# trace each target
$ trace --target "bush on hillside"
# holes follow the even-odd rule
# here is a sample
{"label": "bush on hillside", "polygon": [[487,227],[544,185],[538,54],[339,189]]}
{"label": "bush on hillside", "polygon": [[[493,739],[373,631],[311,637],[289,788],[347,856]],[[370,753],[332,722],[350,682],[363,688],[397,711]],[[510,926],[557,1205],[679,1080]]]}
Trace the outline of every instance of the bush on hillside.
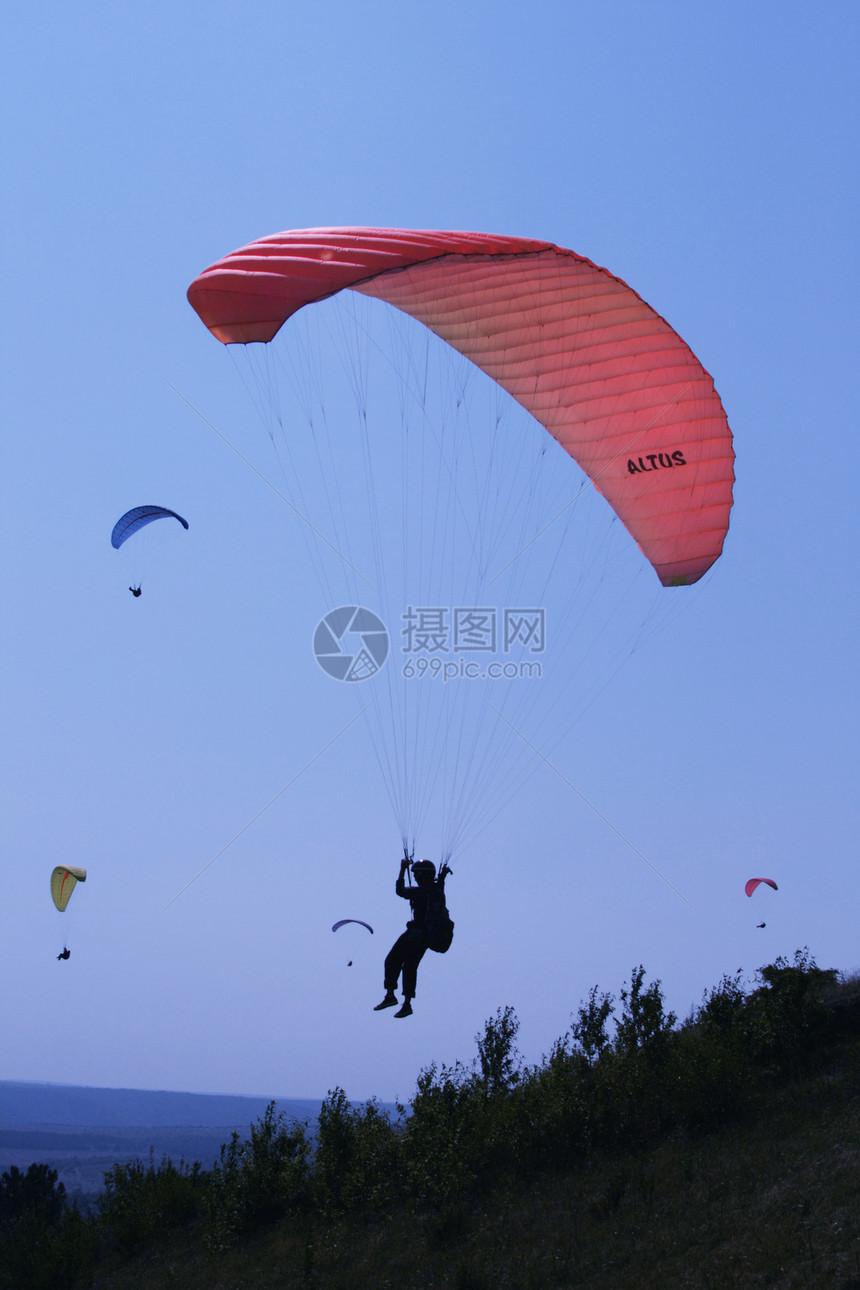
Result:
{"label": "bush on hillside", "polygon": [[64,1185],[58,1182],[58,1173],[46,1165],[33,1163],[24,1174],[14,1165],[0,1177],[0,1289],[9,1290],[67,1290],[88,1272],[96,1257],[96,1240],[92,1225],[85,1221],[76,1208],[68,1206]]}
{"label": "bush on hillside", "polygon": [[300,1123],[288,1125],[285,1115],[276,1113],[273,1101],[258,1122],[251,1126],[251,1138],[243,1143],[235,1131],[229,1144],[222,1146],[220,1160],[211,1173],[205,1195],[209,1245],[215,1249],[222,1249],[250,1235],[258,1229],[272,1223],[291,1211],[304,1207],[308,1201],[308,1164],[309,1146],[305,1125]]}
{"label": "bush on hillside", "polygon": [[402,1193],[403,1179],[398,1133],[388,1114],[373,1100],[360,1107],[352,1107],[341,1088],[330,1090],[321,1107],[314,1154],[313,1195],[317,1206],[324,1212],[351,1210],[376,1213],[387,1209]]}
{"label": "bush on hillside", "polygon": [[147,1167],[139,1160],[116,1165],[104,1175],[104,1187],[98,1205],[100,1229],[108,1245],[124,1254],[143,1248],[165,1230],[183,1227],[198,1217],[202,1211],[210,1177],[197,1161],[190,1167],[183,1161],[176,1165],[165,1156],[157,1167],[151,1154]]}

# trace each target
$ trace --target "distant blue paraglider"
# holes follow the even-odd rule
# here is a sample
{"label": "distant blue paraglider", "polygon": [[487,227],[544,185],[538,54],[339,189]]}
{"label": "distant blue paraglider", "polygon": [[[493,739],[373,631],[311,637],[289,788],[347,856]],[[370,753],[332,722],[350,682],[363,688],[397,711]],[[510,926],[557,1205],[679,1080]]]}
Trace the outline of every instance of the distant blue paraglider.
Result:
{"label": "distant blue paraglider", "polygon": [[364,927],[372,934],[374,929],[367,923],[361,920],[353,919],[343,919],[336,922],[332,927],[332,932],[334,932],[346,924],[351,923],[356,923]]}
{"label": "distant blue paraglider", "polygon": [[116,523],[111,533],[111,546],[118,550],[125,541],[140,529],[157,519],[171,517],[176,519],[186,531],[189,527],[188,522],[174,511],[156,505],[144,505],[132,509],[125,513]]}

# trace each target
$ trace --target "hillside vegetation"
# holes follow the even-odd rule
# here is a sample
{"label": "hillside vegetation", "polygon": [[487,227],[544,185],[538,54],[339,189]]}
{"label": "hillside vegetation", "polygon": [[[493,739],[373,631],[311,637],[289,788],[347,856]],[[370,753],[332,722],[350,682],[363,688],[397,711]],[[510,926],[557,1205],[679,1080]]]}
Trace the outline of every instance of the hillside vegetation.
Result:
{"label": "hillside vegetation", "polygon": [[405,1114],[395,1119],[373,1102],[353,1107],[339,1088],[327,1094],[313,1140],[306,1125],[286,1122],[271,1105],[244,1142],[235,1133],[212,1171],[168,1159],[113,1166],[93,1214],[79,1213],[44,1164],[0,1178],[0,1287],[4,1290],[163,1290],[256,1290],[380,1288],[652,1290],[735,1287],[860,1290],[860,982],[817,967],[806,950],[761,968],[750,988],[737,976],[724,978],[683,1024],[666,1009],[659,980],[648,984],[641,965],[615,998],[594,987],[568,1030],[535,1067],[522,1066],[516,1048],[518,1018],[506,1007],[486,1023],[472,1063],[423,1069]]}

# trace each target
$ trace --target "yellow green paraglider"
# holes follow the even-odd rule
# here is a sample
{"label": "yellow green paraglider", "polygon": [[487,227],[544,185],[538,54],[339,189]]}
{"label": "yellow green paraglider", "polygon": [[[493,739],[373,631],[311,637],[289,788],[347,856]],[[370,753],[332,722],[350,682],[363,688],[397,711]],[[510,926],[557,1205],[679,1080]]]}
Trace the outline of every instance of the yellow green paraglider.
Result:
{"label": "yellow green paraglider", "polygon": [[85,882],[87,874],[86,869],[75,867],[57,866],[53,871],[51,877],[51,895],[57,909],[61,912],[65,910],[77,882]]}

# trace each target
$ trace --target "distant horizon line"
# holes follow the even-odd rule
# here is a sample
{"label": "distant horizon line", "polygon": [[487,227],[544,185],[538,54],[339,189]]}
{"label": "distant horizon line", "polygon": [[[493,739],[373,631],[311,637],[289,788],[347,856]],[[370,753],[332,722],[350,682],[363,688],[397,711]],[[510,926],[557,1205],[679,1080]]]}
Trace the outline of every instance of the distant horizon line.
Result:
{"label": "distant horizon line", "polygon": [[[322,1104],[329,1093],[307,1096],[261,1093],[202,1092],[182,1089],[152,1088],[137,1086],[88,1085],[46,1080],[29,1080],[0,1078],[0,1089],[11,1087],[34,1089],[54,1089],[77,1090],[95,1093],[121,1093],[219,1099],[232,1099],[238,1101],[270,1102],[283,1103],[293,1102]],[[382,1107],[394,1107],[398,1105],[397,1100],[385,1100],[377,1098],[348,1098],[348,1102],[362,1105],[368,1101],[378,1101]]]}
{"label": "distant horizon line", "polygon": [[82,1085],[66,1082],[47,1080],[29,1080],[0,1078],[0,1085],[14,1085],[23,1087],[85,1089],[92,1091],[127,1092],[161,1093],[200,1097],[227,1097],[251,1100],[266,1099],[280,1101],[323,1101],[325,1096],[294,1096],[254,1093],[204,1092],[190,1090],[123,1085]]}

